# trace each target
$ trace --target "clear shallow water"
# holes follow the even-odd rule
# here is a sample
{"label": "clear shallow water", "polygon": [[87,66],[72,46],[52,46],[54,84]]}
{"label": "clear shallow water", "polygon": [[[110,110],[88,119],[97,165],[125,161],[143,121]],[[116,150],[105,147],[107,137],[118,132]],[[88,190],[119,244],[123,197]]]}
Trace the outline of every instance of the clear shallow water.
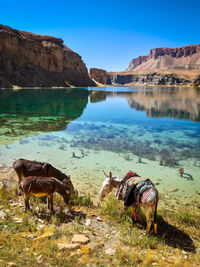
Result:
{"label": "clear shallow water", "polygon": [[[200,190],[200,91],[194,88],[162,87],[155,88],[119,87],[102,88],[48,89],[23,89],[15,91],[11,89],[0,90],[0,159],[2,169],[7,169],[11,171],[12,162],[18,158],[24,158],[49,162],[66,173],[70,174],[75,185],[82,190],[89,190],[96,194],[99,190],[103,179],[103,169],[107,172],[112,171],[114,175],[124,176],[129,169],[138,172],[141,176],[150,177],[157,185],[159,191],[171,199],[181,199],[185,201],[192,196],[198,199]],[[185,173],[184,177],[179,177],[178,168],[184,168]]]}

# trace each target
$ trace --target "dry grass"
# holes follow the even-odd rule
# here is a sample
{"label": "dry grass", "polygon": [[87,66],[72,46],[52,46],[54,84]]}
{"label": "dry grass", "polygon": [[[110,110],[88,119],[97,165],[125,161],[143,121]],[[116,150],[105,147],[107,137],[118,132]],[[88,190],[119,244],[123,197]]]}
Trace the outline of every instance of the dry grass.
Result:
{"label": "dry grass", "polygon": [[[76,215],[72,221],[67,223],[61,223],[59,209],[57,206],[62,206],[62,202],[58,198],[55,202],[55,206],[58,211],[52,215],[47,215],[46,207],[42,203],[38,211],[24,213],[24,207],[18,206],[13,207],[13,203],[19,203],[21,199],[15,193],[15,191],[0,190],[0,201],[3,208],[1,208],[7,215],[6,220],[0,220],[0,266],[41,266],[151,266],[200,266],[200,237],[199,216],[191,213],[185,209],[183,212],[177,213],[164,210],[158,214],[159,223],[157,236],[151,235],[145,235],[145,220],[132,224],[131,216],[134,214],[132,210],[128,215],[124,212],[122,203],[118,201],[112,196],[107,198],[105,202],[98,207],[91,205],[85,206],[85,199],[88,204],[88,196],[84,196],[80,199],[76,197],[77,205],[73,206],[73,210]],[[86,245],[82,245],[74,251],[64,250],[59,250],[57,245],[58,241],[64,241],[70,243],[73,236],[75,233],[86,234],[90,239],[90,243]],[[105,252],[109,248],[114,249],[114,255],[110,255]],[[85,219],[90,219],[93,224],[89,226],[85,226]],[[33,211],[37,207],[38,203],[32,200]],[[16,223],[15,218],[22,218],[21,222]],[[43,227],[38,229],[43,219]],[[100,221],[96,221],[97,216],[101,217]],[[86,218],[78,215],[85,214]]]}

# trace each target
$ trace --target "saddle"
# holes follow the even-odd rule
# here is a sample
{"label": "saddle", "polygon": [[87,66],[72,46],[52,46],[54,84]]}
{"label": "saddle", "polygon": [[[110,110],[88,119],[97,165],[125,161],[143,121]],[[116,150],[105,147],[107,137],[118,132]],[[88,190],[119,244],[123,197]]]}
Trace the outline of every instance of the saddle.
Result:
{"label": "saddle", "polygon": [[124,201],[124,205],[126,208],[134,204],[138,205],[144,192],[149,190],[150,188],[154,187],[153,183],[151,182],[149,178],[141,178],[137,173],[131,172],[130,172],[126,174],[118,187],[118,189],[116,194],[117,198],[122,200]]}
{"label": "saddle", "polygon": [[140,177],[137,173],[129,171],[124,177],[120,183],[116,192],[116,195],[117,199],[122,200],[123,200],[123,194],[124,196],[123,191],[124,187],[127,181],[132,177]]}
{"label": "saddle", "polygon": [[139,181],[134,179],[131,181],[129,181],[125,184],[123,198],[125,207],[128,207],[136,203],[137,206],[141,200],[141,198],[144,192],[149,190],[153,185],[149,178],[141,178]]}

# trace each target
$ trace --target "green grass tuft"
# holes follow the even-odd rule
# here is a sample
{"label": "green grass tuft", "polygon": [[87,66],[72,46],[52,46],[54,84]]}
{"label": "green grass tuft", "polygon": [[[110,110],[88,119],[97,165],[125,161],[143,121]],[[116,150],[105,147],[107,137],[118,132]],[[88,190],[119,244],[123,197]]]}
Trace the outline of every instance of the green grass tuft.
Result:
{"label": "green grass tuft", "polygon": [[70,198],[72,205],[88,206],[89,207],[93,206],[93,202],[91,197],[90,194],[87,194],[83,196],[79,196],[79,194],[77,193],[73,193],[75,194],[72,194]]}

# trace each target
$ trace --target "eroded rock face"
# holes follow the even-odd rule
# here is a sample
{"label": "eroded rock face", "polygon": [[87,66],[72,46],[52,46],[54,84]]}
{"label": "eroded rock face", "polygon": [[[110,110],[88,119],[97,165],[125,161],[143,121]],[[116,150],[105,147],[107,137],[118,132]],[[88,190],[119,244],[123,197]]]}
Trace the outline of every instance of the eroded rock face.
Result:
{"label": "eroded rock face", "polygon": [[10,87],[14,85],[24,87],[33,87],[37,86],[42,87],[59,86],[63,86],[67,87],[71,85],[76,86],[95,86],[95,84],[89,77],[87,68],[79,55],[64,45],[62,39],[44,35],[40,35],[16,30],[0,24],[0,87]]}
{"label": "eroded rock face", "polygon": [[132,60],[127,70],[130,71],[135,70],[139,70],[162,69],[200,69],[200,45],[190,45],[186,46],[177,48],[159,48],[151,49],[148,56],[140,56],[137,58]]}
{"label": "eroded rock face", "polygon": [[106,83],[111,85],[118,84],[123,85],[128,84],[140,84],[159,85],[184,85],[192,83],[190,82],[192,81],[182,78],[178,77],[174,74],[173,73],[169,74],[165,74],[154,72],[149,72],[151,73],[137,74],[136,73],[130,74],[114,74],[116,73],[109,74],[109,78]]}
{"label": "eroded rock face", "polygon": [[96,68],[91,68],[90,71],[90,75],[91,79],[93,79],[97,82],[102,84],[106,84],[107,82],[107,71],[105,70],[100,69]]}
{"label": "eroded rock face", "polygon": [[193,84],[199,86],[200,84],[200,75],[196,76],[193,80]]}

